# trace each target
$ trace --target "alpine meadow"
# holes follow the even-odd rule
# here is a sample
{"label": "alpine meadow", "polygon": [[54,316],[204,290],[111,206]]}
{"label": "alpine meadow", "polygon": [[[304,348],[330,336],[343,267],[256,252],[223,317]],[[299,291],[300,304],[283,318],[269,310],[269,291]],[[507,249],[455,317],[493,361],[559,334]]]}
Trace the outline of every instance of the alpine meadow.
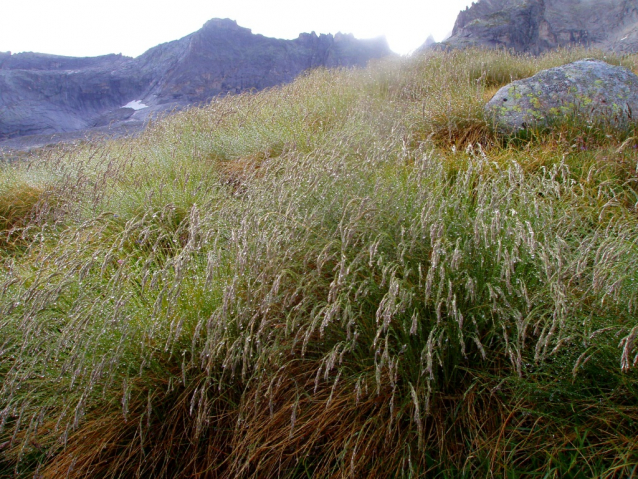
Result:
{"label": "alpine meadow", "polygon": [[310,71],[289,84],[259,92],[220,97],[209,104],[156,119],[138,137],[57,146],[17,158],[6,155],[0,171],[0,477],[13,478],[528,478],[622,478],[638,476],[638,126],[623,127],[571,118],[509,137],[497,132],[483,108],[500,87],[548,68],[585,58],[597,58],[638,72],[638,55],[618,56],[585,49],[560,50],[534,57],[478,48],[375,60],[366,68]]}

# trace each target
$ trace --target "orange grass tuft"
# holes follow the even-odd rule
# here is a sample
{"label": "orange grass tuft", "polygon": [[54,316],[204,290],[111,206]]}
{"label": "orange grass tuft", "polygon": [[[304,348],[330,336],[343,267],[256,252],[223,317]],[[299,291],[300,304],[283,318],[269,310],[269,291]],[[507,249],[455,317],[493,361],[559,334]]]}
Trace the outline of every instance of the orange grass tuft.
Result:
{"label": "orange grass tuft", "polygon": [[67,443],[41,470],[41,477],[50,479],[65,477],[71,479],[93,477],[109,478],[120,477],[185,478],[209,478],[228,477],[225,472],[228,459],[231,454],[230,444],[238,414],[228,406],[232,403],[224,396],[210,397],[206,408],[202,408],[208,415],[204,418],[193,418],[199,413],[192,410],[193,398],[201,398],[201,389],[206,387],[207,379],[203,374],[199,379],[190,381],[187,388],[180,385],[172,387],[163,379],[157,378],[155,383],[149,385],[147,377],[143,384],[140,379],[133,386],[137,392],[131,399],[128,412],[125,418],[120,404],[113,404],[101,410],[93,411],[79,429],[70,435]]}
{"label": "orange grass tuft", "polygon": [[0,245],[7,248],[20,242],[21,238],[22,230],[38,217],[47,207],[48,193],[47,188],[21,183],[11,186],[0,193]]}

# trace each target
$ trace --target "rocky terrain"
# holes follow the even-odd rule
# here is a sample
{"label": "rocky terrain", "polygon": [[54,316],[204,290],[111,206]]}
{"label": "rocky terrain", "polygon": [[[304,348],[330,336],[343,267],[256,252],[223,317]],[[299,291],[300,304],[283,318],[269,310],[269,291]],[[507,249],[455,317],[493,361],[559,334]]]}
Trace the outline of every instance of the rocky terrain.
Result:
{"label": "rocky terrain", "polygon": [[34,53],[0,53],[0,148],[22,149],[95,134],[127,134],[139,130],[152,115],[208,101],[219,95],[262,89],[289,82],[304,71],[316,67],[365,66],[370,59],[383,57],[391,53],[385,39],[359,40],[350,35],[331,35],[301,34],[296,40],[281,40],[258,35],[228,19],[212,19],[198,31],[184,38],[157,46],[136,58],[113,55],[90,58],[76,58]]}
{"label": "rocky terrain", "polygon": [[555,48],[576,45],[599,48],[620,53],[638,51],[638,0],[480,0],[458,15],[452,36],[443,43],[451,47],[482,46],[507,48],[520,52],[538,53]]}

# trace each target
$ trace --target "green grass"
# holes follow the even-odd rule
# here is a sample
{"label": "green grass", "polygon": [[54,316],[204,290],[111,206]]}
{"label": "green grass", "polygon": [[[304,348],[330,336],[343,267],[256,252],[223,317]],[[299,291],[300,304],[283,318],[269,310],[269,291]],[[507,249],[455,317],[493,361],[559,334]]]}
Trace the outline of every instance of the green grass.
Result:
{"label": "green grass", "polygon": [[[255,94],[233,96],[157,121],[139,138],[44,152],[0,170],[0,477],[293,477],[630,477],[638,473],[638,320],[638,205],[636,132],[570,120],[514,138],[499,137],[483,114],[483,105],[506,82],[584,57],[604,57],[600,52],[569,50],[536,58],[479,50],[380,61],[363,70],[316,70],[288,85]],[[606,59],[636,69],[637,56]]]}

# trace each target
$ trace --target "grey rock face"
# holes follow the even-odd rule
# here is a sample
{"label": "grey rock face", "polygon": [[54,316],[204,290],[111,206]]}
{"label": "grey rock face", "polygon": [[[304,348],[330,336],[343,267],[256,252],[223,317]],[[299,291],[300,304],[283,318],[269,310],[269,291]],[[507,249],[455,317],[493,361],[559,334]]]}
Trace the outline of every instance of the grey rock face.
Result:
{"label": "grey rock face", "polygon": [[4,63],[10,59],[11,57],[11,52],[0,52],[0,69],[3,68]]}
{"label": "grey rock face", "polygon": [[443,43],[452,47],[481,46],[501,47],[521,52],[538,53],[551,49],[573,45],[579,45],[619,52],[638,52],[638,0],[480,0],[459,14],[451,37]]}
{"label": "grey rock face", "polygon": [[[142,126],[149,116],[161,112],[209,101],[217,95],[263,89],[291,81],[305,70],[316,67],[363,66],[370,60],[391,54],[385,39],[361,41],[349,35],[329,35],[303,34],[294,40],[280,40],[257,35],[229,20],[215,19],[206,23],[202,29],[182,39],[156,46],[135,59],[118,55],[109,55],[92,58],[77,58],[31,53],[14,54],[0,52],[0,142],[19,137],[37,135],[40,142],[44,135],[56,135],[109,126]],[[126,108],[134,100],[145,106],[138,109]]]}
{"label": "grey rock face", "polygon": [[536,125],[545,125],[549,121],[575,115],[584,120],[603,121],[616,126],[623,126],[638,118],[638,76],[623,67],[613,66],[601,61],[591,60],[583,60],[555,68],[545,70],[532,77],[514,82],[500,89],[485,107],[487,115],[493,118],[499,129],[509,133]]}

